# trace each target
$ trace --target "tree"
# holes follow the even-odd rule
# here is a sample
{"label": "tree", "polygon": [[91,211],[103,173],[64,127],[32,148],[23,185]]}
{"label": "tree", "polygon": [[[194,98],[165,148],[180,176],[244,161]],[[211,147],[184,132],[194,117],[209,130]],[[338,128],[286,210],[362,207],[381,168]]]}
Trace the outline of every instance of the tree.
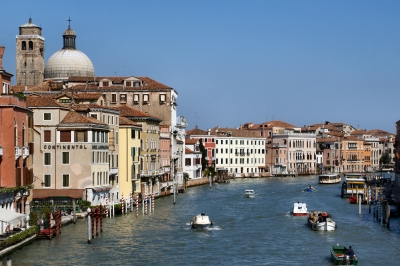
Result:
{"label": "tree", "polygon": [[206,159],[207,155],[207,150],[203,145],[202,141],[200,138],[200,143],[199,148],[202,154],[201,165],[202,163],[202,168],[203,170],[207,168],[208,167],[208,163]]}
{"label": "tree", "polygon": [[389,164],[391,163],[390,158],[389,150],[386,150],[382,155],[380,159],[380,161],[379,159],[381,165]]}

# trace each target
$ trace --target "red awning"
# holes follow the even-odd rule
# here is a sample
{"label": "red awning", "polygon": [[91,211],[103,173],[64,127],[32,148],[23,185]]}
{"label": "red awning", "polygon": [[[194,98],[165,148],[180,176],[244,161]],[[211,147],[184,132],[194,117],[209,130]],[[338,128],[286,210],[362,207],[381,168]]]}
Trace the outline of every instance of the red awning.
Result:
{"label": "red awning", "polygon": [[41,199],[53,197],[66,197],[76,199],[84,198],[83,197],[84,190],[82,189],[32,189],[33,199]]}
{"label": "red awning", "polygon": [[258,168],[265,168],[265,166],[258,166]]}
{"label": "red awning", "polygon": [[96,187],[92,188],[94,192],[98,192],[107,191],[111,190],[113,188],[110,186],[105,186],[103,187]]}

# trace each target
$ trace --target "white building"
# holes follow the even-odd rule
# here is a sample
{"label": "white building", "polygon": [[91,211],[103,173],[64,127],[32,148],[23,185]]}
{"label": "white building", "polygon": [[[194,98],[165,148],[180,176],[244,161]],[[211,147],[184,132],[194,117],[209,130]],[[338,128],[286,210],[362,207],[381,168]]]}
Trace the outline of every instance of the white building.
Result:
{"label": "white building", "polygon": [[188,174],[189,175],[189,179],[194,179],[203,177],[202,176],[202,163],[201,165],[202,154],[199,147],[200,143],[198,139],[186,139],[185,146],[186,146],[185,151],[185,164],[184,162],[183,172]]}
{"label": "white building", "polygon": [[264,172],[265,166],[265,138],[257,136],[252,132],[229,128],[218,128],[211,129],[211,134],[215,136],[215,170],[222,169],[222,168],[227,169],[229,174],[237,176],[260,176],[260,173]]}

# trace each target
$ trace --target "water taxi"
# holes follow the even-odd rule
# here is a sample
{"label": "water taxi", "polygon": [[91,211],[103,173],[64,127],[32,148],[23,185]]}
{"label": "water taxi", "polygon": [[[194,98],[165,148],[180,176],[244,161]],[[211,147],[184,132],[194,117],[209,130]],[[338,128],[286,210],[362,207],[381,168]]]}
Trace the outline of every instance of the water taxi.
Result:
{"label": "water taxi", "polygon": [[306,216],[308,215],[307,206],[306,208],[306,203],[296,202],[298,203],[294,203],[292,207],[292,215],[295,216]]}
{"label": "water taxi", "polygon": [[191,221],[190,224],[192,229],[201,229],[211,227],[213,224],[210,220],[208,215],[207,217],[204,213],[196,215]]}
{"label": "water taxi", "polygon": [[244,194],[244,197],[249,198],[254,198],[255,197],[255,193],[254,190],[246,190]]}
{"label": "water taxi", "polygon": [[347,248],[344,246],[338,244],[336,245],[331,247],[331,258],[335,265],[357,265],[358,263],[358,258],[354,255],[350,257],[349,255],[345,255]]}
{"label": "water taxi", "polygon": [[329,174],[325,174],[319,175],[319,184],[333,184],[340,183],[341,179],[341,177],[339,173],[327,173]]}

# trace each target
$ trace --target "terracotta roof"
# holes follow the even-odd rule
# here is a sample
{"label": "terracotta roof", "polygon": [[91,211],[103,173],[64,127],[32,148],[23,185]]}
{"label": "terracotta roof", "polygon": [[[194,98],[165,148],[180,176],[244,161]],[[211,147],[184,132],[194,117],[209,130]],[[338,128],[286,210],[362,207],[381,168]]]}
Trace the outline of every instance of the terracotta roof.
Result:
{"label": "terracotta roof", "polygon": [[395,134],[382,130],[378,129],[372,129],[374,130],[369,130],[368,133],[369,133],[376,137],[389,136],[394,136]]}
{"label": "terracotta roof", "polygon": [[11,91],[18,92],[16,93],[25,91],[32,92],[39,91],[37,92],[44,91],[54,91],[61,90],[62,88],[62,84],[60,84],[60,83],[48,80],[49,81],[45,81],[42,83],[34,86],[13,86]]}
{"label": "terracotta roof", "polygon": [[343,141],[363,141],[363,140],[355,136],[347,136],[343,138]]}
{"label": "terracotta roof", "polygon": [[132,121],[122,116],[119,116],[119,124],[122,125],[130,125],[140,127],[142,127],[142,125],[135,123]]}
{"label": "terracotta roof", "polygon": [[194,145],[200,141],[197,139],[186,139],[185,142],[185,144],[190,145]]}
{"label": "terracotta roof", "polygon": [[86,117],[74,111],[69,111],[68,113],[61,122],[60,124],[71,123],[88,123],[93,124],[108,125],[94,118],[90,117]]}
{"label": "terracotta roof", "polygon": [[131,107],[124,105],[120,105],[122,106],[113,107],[113,109],[118,110],[120,111],[120,115],[126,117],[144,117],[156,119],[161,120],[161,119],[154,117],[148,114],[137,110]]}
{"label": "terracotta roof", "polygon": [[100,109],[111,110],[115,112],[118,111],[113,107],[104,106],[96,104],[67,104],[67,106],[77,111],[89,111],[92,109]]}
{"label": "terracotta roof", "polygon": [[84,189],[33,189],[32,191],[33,199],[41,199],[53,197],[65,197],[69,198],[78,199],[83,198],[83,195]]}
{"label": "terracotta roof", "polygon": [[243,137],[258,138],[262,138],[264,137],[260,136],[258,132],[257,133],[255,132],[233,128],[223,128],[217,127],[210,130],[212,135],[220,136],[229,137],[229,134],[232,137]]}
{"label": "terracotta roof", "polygon": [[191,130],[186,130],[186,136],[195,135],[208,135],[208,132],[203,130],[199,129],[197,127]]}
{"label": "terracotta roof", "polygon": [[194,153],[193,150],[189,149],[190,148],[185,147],[185,154],[193,154]]}
{"label": "terracotta roof", "polygon": [[335,142],[341,141],[340,140],[340,138],[336,137],[329,137],[325,138],[317,138],[317,143]]}
{"label": "terracotta roof", "polygon": [[[124,80],[125,80],[134,76],[118,77],[109,77],[106,76],[102,77],[69,77],[68,81],[73,82],[96,82],[98,85],[98,82],[104,79],[107,79],[113,82],[113,86],[108,87],[98,87],[95,89],[103,90],[107,90],[113,87],[114,86],[117,86],[123,84]],[[154,80],[148,77],[134,77],[142,81],[143,85],[143,87],[128,87],[124,86],[125,91],[126,90],[139,90],[144,89],[148,90],[161,89],[172,89],[172,88]],[[77,89],[76,86],[74,86],[74,89]],[[80,85],[84,87],[87,85]]]}
{"label": "terracotta roof", "polygon": [[354,130],[354,131],[349,134],[351,135],[362,135],[369,134],[366,130],[362,130],[358,129],[359,130]]}
{"label": "terracotta roof", "polygon": [[241,127],[244,129],[251,129],[268,128],[277,127],[292,128],[296,128],[298,127],[282,121],[276,120],[271,120],[271,121],[260,124],[246,123]]}
{"label": "terracotta roof", "polygon": [[26,102],[27,107],[65,107],[65,106],[60,104],[51,97],[39,96],[27,96],[26,101]]}

